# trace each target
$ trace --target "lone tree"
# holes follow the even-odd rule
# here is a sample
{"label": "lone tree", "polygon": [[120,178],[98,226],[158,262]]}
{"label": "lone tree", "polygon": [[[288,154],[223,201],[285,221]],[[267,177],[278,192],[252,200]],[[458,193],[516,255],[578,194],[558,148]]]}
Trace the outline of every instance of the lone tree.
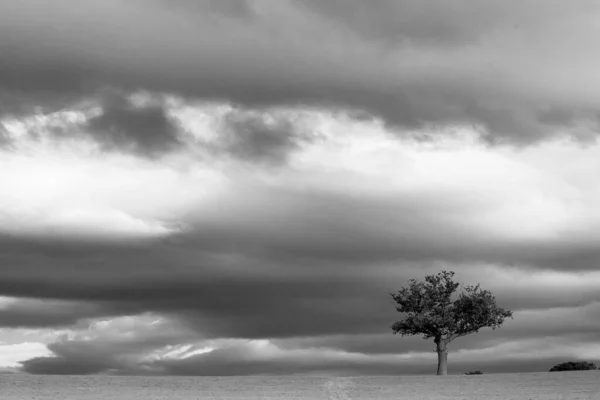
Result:
{"label": "lone tree", "polygon": [[497,306],[495,298],[490,291],[480,289],[480,285],[462,287],[453,301],[452,296],[459,288],[460,284],[453,281],[454,271],[443,271],[435,275],[426,276],[424,282],[411,279],[408,287],[403,287],[396,293],[391,294],[396,306],[397,311],[406,315],[402,321],[395,322],[391,327],[394,334],[409,335],[423,335],[424,339],[434,338],[438,360],[437,375],[447,375],[447,345],[453,340],[459,337],[478,332],[481,328],[490,327],[494,330],[502,325],[506,318],[512,318],[512,311],[506,310]]}

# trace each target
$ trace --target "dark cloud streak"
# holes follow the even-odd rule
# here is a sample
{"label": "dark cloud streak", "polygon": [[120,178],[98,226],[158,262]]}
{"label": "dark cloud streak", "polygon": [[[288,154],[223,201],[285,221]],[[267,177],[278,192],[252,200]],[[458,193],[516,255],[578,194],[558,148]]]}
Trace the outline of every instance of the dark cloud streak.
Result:
{"label": "dark cloud streak", "polygon": [[248,111],[238,110],[233,110],[221,118],[219,127],[220,135],[217,141],[216,152],[222,152],[241,160],[255,164],[280,165],[286,162],[289,154],[299,149],[305,143],[310,143],[315,137],[309,133],[303,132],[302,128],[289,119],[275,117],[273,121],[267,121],[268,114],[257,115]]}
{"label": "dark cloud streak", "polygon": [[[212,1],[170,3],[164,2],[126,3],[111,1],[100,7],[86,1],[50,7],[36,0],[29,0],[10,5],[5,0],[0,49],[8,55],[0,68],[0,86],[26,93],[56,92],[59,96],[79,93],[87,95],[106,86],[117,86],[128,91],[142,89],[242,104],[248,107],[303,104],[364,110],[397,126],[408,128],[428,128],[445,124],[475,124],[487,127],[492,142],[529,143],[555,136],[548,127],[549,118],[541,125],[536,117],[537,109],[562,103],[537,87],[528,98],[513,80],[511,68],[490,66],[489,72],[481,67],[487,55],[485,48],[493,32],[515,41],[515,32],[543,32],[554,29],[556,14],[575,19],[589,12],[584,3],[576,2],[571,8],[554,2],[547,7],[549,22],[540,23],[537,17],[540,9],[530,2],[517,6],[495,1],[477,5],[467,2],[402,2],[381,1],[369,6],[355,2],[349,5],[334,1],[316,2],[279,1],[277,7],[267,7],[267,2],[216,3]],[[446,65],[447,56],[435,57],[422,66],[412,65],[403,60],[426,57],[432,45],[441,53],[456,54],[456,65]],[[584,102],[574,96],[568,112],[581,110]],[[534,79],[533,67],[527,65],[523,71]],[[462,56],[461,52],[471,47],[475,53]],[[513,62],[530,62],[516,55]],[[158,30],[159,26],[169,26],[170,30]],[[34,24],[36,31],[26,31]],[[353,51],[345,50],[351,42]]]}
{"label": "dark cloud streak", "polygon": [[82,128],[91,134],[102,147],[108,150],[129,151],[139,154],[154,157],[181,148],[183,144],[179,138],[179,126],[168,114],[164,107],[158,105],[136,106],[126,99],[117,97],[113,97],[103,103],[101,114],[88,120]]}

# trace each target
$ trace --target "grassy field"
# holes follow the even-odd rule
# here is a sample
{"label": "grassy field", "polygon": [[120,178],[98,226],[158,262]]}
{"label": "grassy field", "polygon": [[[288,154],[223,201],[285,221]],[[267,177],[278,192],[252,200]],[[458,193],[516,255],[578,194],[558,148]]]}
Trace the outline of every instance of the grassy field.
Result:
{"label": "grassy field", "polygon": [[582,399],[600,399],[600,372],[595,371],[576,372],[505,374],[474,376],[450,376],[444,377],[424,376],[372,377],[332,378],[324,377],[132,377],[66,376],[0,375],[0,399],[5,400],[145,400],[232,399],[383,399],[388,400],[409,399],[413,400],[422,399],[500,399],[504,400],[553,399],[569,400]]}

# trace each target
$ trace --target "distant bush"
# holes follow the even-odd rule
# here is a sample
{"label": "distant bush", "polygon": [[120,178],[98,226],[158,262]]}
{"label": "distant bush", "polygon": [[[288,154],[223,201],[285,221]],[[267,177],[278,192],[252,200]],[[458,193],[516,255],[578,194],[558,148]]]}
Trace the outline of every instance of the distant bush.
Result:
{"label": "distant bush", "polygon": [[569,371],[590,370],[597,370],[597,366],[593,363],[589,363],[584,361],[578,362],[574,362],[570,361],[570,362],[561,363],[551,368],[549,372],[564,371]]}
{"label": "distant bush", "polygon": [[476,371],[466,372],[465,375],[481,375],[484,373],[478,370]]}

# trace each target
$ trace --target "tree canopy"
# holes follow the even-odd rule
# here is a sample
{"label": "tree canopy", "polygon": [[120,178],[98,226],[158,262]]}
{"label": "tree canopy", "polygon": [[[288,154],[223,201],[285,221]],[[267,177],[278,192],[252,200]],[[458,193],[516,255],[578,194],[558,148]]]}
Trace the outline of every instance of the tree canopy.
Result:
{"label": "tree canopy", "polygon": [[443,271],[435,275],[426,276],[424,281],[410,280],[408,287],[403,287],[398,292],[390,294],[396,305],[396,311],[405,314],[404,319],[394,323],[391,327],[394,334],[409,335],[421,335],[425,339],[434,338],[438,354],[445,353],[439,360],[438,374],[446,374],[446,361],[447,344],[459,337],[478,332],[482,328],[488,327],[494,330],[502,325],[506,318],[512,318],[512,311],[506,310],[497,306],[495,298],[490,291],[481,289],[479,285],[461,287],[460,283],[453,281],[454,271]]}

